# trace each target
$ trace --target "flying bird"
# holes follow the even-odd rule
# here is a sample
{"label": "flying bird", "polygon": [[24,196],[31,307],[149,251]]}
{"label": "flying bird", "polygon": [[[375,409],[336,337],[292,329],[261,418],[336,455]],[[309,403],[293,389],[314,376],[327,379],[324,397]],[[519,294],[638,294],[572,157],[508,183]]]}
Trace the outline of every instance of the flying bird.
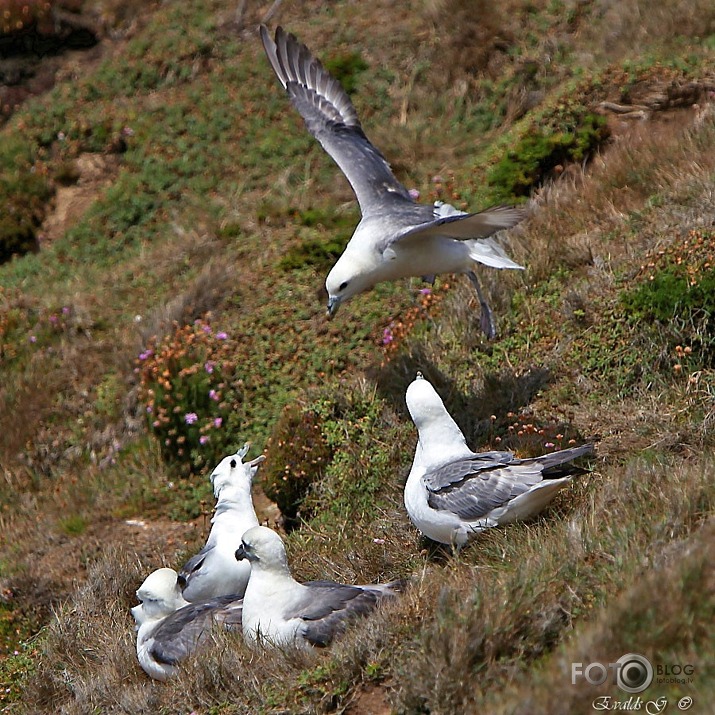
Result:
{"label": "flying bird", "polygon": [[415,203],[406,188],[396,179],[383,155],[366,137],[350,99],[338,82],[295,36],[277,27],[274,41],[262,24],[260,34],[269,61],[290,99],[305,121],[307,128],[342,170],[356,194],[362,217],[344,251],[327,276],[328,315],[333,317],[341,303],[381,282],[410,277],[421,277],[431,282],[438,273],[466,273],[476,289],[481,308],[481,328],[492,339],[496,332],[491,310],[483,294],[475,273],[476,263],[500,269],[521,269],[490,236],[500,230],[512,227],[526,216],[524,209],[510,206],[498,206],[476,213],[465,213],[442,201],[427,205]]}
{"label": "flying bird", "polygon": [[173,569],[162,568],[150,574],[136,592],[140,604],[131,609],[137,628],[137,657],[142,668],[151,678],[164,681],[178,673],[178,664],[208,640],[214,624],[230,630],[241,628],[242,599],[234,595],[230,595],[190,604],[182,596],[177,581],[177,574]]}
{"label": "flying bird", "polygon": [[237,561],[234,555],[244,532],[258,523],[251,496],[252,480],[260,463],[266,458],[262,455],[246,463],[242,461],[248,452],[249,444],[245,444],[236,454],[225,457],[213,471],[210,477],[217,501],[212,521],[212,527],[205,546],[183,566],[179,573],[178,582],[186,600],[192,602],[225,595],[243,595],[250,575],[250,563]]}
{"label": "flying bird", "polygon": [[329,581],[300,583],[293,578],[288,567],[284,543],[278,534],[266,527],[257,526],[243,534],[242,544],[236,552],[236,559],[247,560],[251,563],[252,573],[244,596],[243,615],[243,633],[246,641],[253,645],[270,646],[296,645],[300,648],[323,647],[329,645],[335,637],[343,633],[349,622],[373,611],[381,600],[393,598],[404,588],[404,582],[396,581],[386,584],[349,586]]}
{"label": "flying bird", "polygon": [[404,501],[410,519],[421,532],[433,540],[450,545],[457,549],[463,547],[471,536],[492,527],[530,518],[538,514],[573,477],[586,471],[571,464],[573,460],[593,452],[592,444],[558,451],[535,458],[518,459],[510,452],[494,451],[475,453],[467,445],[463,434],[446,409],[441,399],[431,384],[419,372],[406,391],[406,404],[419,435],[413,462],[404,490]]}

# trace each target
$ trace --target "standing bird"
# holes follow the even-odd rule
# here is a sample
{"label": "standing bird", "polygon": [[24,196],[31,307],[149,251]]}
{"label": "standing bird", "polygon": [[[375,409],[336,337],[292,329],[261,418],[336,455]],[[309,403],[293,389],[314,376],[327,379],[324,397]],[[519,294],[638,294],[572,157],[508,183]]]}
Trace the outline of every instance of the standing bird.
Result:
{"label": "standing bird", "polygon": [[459,549],[467,543],[469,537],[488,528],[530,518],[538,514],[573,477],[587,471],[569,464],[574,459],[593,452],[593,445],[571,448],[533,458],[519,459],[510,452],[495,451],[475,453],[467,445],[464,435],[447,411],[441,399],[428,380],[419,373],[406,391],[406,404],[419,435],[412,467],[405,486],[404,502],[411,520],[422,533],[432,539]]}
{"label": "standing bird", "polygon": [[293,578],[288,567],[284,543],[278,534],[266,527],[257,526],[243,534],[242,544],[236,552],[236,559],[247,560],[251,563],[252,573],[244,596],[243,615],[243,631],[245,639],[252,644],[275,646],[294,645],[308,650],[312,646],[328,646],[337,635],[342,634],[349,622],[372,611],[382,599],[395,597],[405,584],[398,580],[387,584],[349,586],[329,581],[299,583]]}
{"label": "standing bird", "polygon": [[140,604],[130,609],[137,625],[137,655],[140,665],[151,678],[164,681],[178,673],[178,663],[190,655],[207,640],[215,623],[227,629],[238,628],[241,624],[242,599],[235,596],[226,596],[190,604],[182,597],[177,581],[177,574],[173,569],[161,568],[150,574],[136,592]]}
{"label": "standing bird", "polygon": [[236,454],[225,457],[214,470],[210,476],[217,502],[211,522],[212,526],[205,546],[183,566],[179,573],[178,582],[186,600],[192,602],[225,595],[243,595],[250,575],[250,564],[237,562],[234,555],[244,532],[259,523],[254,508],[251,495],[252,481],[260,463],[266,458],[262,455],[246,463],[241,462],[249,450],[248,442]]}
{"label": "standing bird", "polygon": [[342,170],[354,190],[361,210],[362,218],[345,250],[327,276],[328,315],[333,317],[341,303],[381,282],[416,276],[431,282],[438,273],[466,273],[475,287],[481,306],[481,328],[490,339],[496,334],[492,313],[481,290],[474,270],[477,263],[500,269],[521,269],[490,236],[500,230],[512,227],[525,217],[524,209],[508,206],[497,206],[478,213],[464,213],[443,202],[427,205],[417,204],[403,185],[396,179],[381,152],[373,146],[364,133],[350,99],[340,85],[293,35],[278,27],[273,41],[264,25],[259,29],[266,54],[277,76],[294,105],[304,118],[307,128]]}

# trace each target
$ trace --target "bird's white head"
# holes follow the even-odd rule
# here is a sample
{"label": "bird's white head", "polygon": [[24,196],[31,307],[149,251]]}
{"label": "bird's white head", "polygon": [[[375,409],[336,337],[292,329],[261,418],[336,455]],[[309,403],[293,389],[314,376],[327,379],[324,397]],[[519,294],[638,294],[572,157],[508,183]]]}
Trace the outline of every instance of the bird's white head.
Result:
{"label": "bird's white head", "polygon": [[406,403],[413,421],[419,430],[437,420],[444,419],[445,415],[449,416],[442,400],[430,382],[423,377],[422,373],[418,372],[416,378],[408,387],[406,393]]}
{"label": "bird's white head", "polygon": [[408,409],[419,434],[419,460],[428,468],[436,466],[448,458],[465,457],[471,454],[462,432],[445,407],[442,400],[430,382],[419,373],[416,378],[408,387],[406,393],[406,401]]}
{"label": "bird's white head", "polygon": [[275,531],[263,526],[255,526],[245,532],[242,538],[242,544],[236,552],[236,559],[241,560],[246,559],[252,564],[252,568],[260,567],[270,570],[288,570],[285,546],[281,538]]}
{"label": "bird's white head", "polygon": [[177,572],[169,568],[160,568],[149,575],[135,593],[140,604],[130,610],[139,627],[146,621],[164,617],[186,604],[181,594],[177,581],[178,577]]}
{"label": "bird's white head", "polygon": [[259,464],[265,460],[265,455],[260,455],[251,461],[244,463],[242,460],[247,453],[250,445],[247,442],[237,453],[226,457],[219,463],[213,471],[210,478],[213,486],[215,498],[218,498],[221,490],[230,485],[238,485],[246,481],[250,487],[252,479],[257,471]]}
{"label": "bird's white head", "polygon": [[325,285],[328,295],[328,304],[327,309],[328,317],[333,317],[341,304],[356,295],[373,287],[376,281],[372,271],[372,267],[362,254],[346,250],[330,271],[326,279]]}

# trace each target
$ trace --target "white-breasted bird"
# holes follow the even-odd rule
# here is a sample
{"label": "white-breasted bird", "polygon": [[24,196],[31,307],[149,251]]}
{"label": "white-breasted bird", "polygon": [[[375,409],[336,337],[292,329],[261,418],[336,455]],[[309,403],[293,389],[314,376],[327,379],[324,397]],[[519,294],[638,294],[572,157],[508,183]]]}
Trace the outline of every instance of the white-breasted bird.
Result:
{"label": "white-breasted bird", "polygon": [[288,565],[284,543],[277,533],[266,527],[257,526],[243,534],[242,544],[236,552],[236,559],[247,560],[251,563],[252,573],[244,596],[243,613],[243,633],[248,644],[264,646],[293,646],[309,649],[313,646],[327,646],[355,618],[369,614],[384,599],[394,597],[405,585],[403,581],[371,585],[346,585],[328,581],[300,583],[293,578]]}
{"label": "white-breasted bird", "polygon": [[208,639],[214,623],[230,630],[241,626],[242,599],[234,595],[211,599],[189,604],[182,596],[177,581],[177,574],[173,569],[161,568],[151,573],[136,592],[140,604],[132,608],[131,612],[137,624],[137,657],[142,668],[153,679],[164,681],[177,673],[179,663],[191,654]]}
{"label": "white-breasted bird", "polygon": [[586,471],[571,464],[573,460],[593,452],[592,444],[558,451],[538,457],[519,459],[510,452],[498,451],[475,453],[468,447],[463,433],[449,414],[432,384],[419,373],[406,390],[406,404],[419,435],[413,462],[404,490],[404,501],[410,519],[421,532],[433,540],[460,548],[465,545],[470,537],[488,528],[530,518],[538,514],[573,477]]}
{"label": "white-breasted bird", "polygon": [[523,209],[510,206],[498,206],[476,213],[465,213],[442,201],[427,205],[415,203],[406,188],[396,179],[382,154],[366,137],[350,99],[341,86],[294,36],[277,26],[274,42],[264,25],[259,29],[265,51],[273,69],[292,102],[305,121],[307,128],[342,170],[356,194],[362,217],[348,245],[327,276],[328,314],[333,316],[341,303],[381,282],[410,277],[422,277],[431,282],[438,273],[466,273],[476,289],[482,310],[481,328],[489,338],[495,335],[493,316],[477,280],[474,266],[481,264],[500,269],[521,269],[490,236],[500,230],[512,227],[527,215]]}
{"label": "white-breasted bird", "polygon": [[179,573],[179,585],[186,600],[192,602],[225,595],[243,595],[250,575],[250,565],[246,562],[238,562],[234,555],[244,532],[259,523],[253,505],[251,493],[253,477],[265,456],[261,455],[246,463],[242,461],[249,449],[248,442],[236,454],[225,457],[212,472],[211,479],[217,501],[214,514],[211,521],[212,527],[205,546],[183,566]]}

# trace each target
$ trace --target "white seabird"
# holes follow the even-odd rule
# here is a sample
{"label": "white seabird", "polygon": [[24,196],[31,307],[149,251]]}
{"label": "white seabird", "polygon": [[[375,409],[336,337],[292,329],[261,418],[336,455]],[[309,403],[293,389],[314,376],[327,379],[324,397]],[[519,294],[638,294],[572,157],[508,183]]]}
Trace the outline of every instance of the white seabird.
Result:
{"label": "white seabird", "polygon": [[152,678],[164,681],[176,674],[178,663],[190,655],[208,639],[214,623],[228,629],[241,627],[242,598],[232,595],[189,604],[182,596],[177,581],[177,574],[173,569],[162,568],[150,574],[136,592],[140,604],[132,608],[131,612],[137,624],[137,657],[142,668]]}
{"label": "white seabird", "polygon": [[265,26],[261,26],[260,33],[267,56],[277,76],[296,108],[304,118],[307,128],[342,170],[356,194],[362,217],[343,253],[327,276],[328,314],[333,316],[341,303],[381,282],[416,276],[431,282],[438,273],[466,273],[476,289],[481,306],[481,327],[488,337],[495,337],[495,328],[491,311],[482,293],[474,270],[477,263],[500,269],[521,269],[490,236],[500,230],[512,227],[526,216],[524,209],[508,206],[497,206],[478,213],[465,213],[442,201],[427,205],[417,204],[406,189],[394,176],[387,161],[366,137],[350,99],[340,85],[293,35],[277,27],[274,42]]}
{"label": "white seabird", "polygon": [[300,583],[293,578],[288,567],[284,543],[278,534],[266,527],[257,526],[243,534],[242,544],[236,552],[236,559],[246,559],[251,562],[252,572],[244,597],[243,616],[243,633],[247,642],[264,646],[296,646],[308,649],[312,646],[327,646],[335,637],[343,633],[349,621],[372,612],[381,600],[395,597],[405,584],[400,581],[383,584],[350,586],[328,581]]}
{"label": "white seabird", "polygon": [[423,534],[436,541],[460,548],[466,544],[469,537],[488,528],[530,518],[538,514],[573,477],[586,471],[568,463],[594,451],[591,444],[555,452],[534,458],[518,459],[510,452],[495,451],[475,453],[467,445],[464,435],[447,411],[441,399],[431,384],[419,372],[406,391],[407,407],[419,433],[413,464],[405,486],[404,501],[410,519]]}
{"label": "white seabird", "polygon": [[179,584],[186,600],[192,602],[225,595],[243,595],[250,575],[250,563],[236,561],[234,554],[244,532],[259,523],[255,513],[251,495],[252,481],[260,463],[266,458],[262,455],[246,463],[241,462],[249,450],[249,443],[235,454],[225,457],[212,472],[211,479],[217,501],[212,521],[212,527],[205,546],[183,566],[179,573]]}

